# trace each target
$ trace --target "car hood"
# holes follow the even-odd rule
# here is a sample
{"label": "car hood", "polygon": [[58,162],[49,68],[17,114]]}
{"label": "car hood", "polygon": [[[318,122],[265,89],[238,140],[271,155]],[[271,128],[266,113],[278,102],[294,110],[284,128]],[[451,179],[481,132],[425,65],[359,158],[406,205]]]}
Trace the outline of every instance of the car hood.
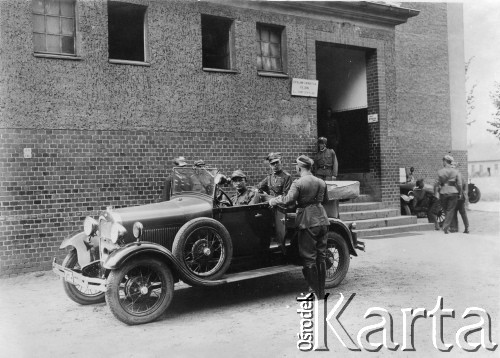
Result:
{"label": "car hood", "polygon": [[189,220],[199,217],[213,217],[212,211],[213,205],[211,199],[207,197],[193,196],[186,195],[173,198],[169,201],[138,206],[116,209],[111,211],[112,215],[107,214],[108,221],[111,215],[114,218],[110,220],[120,222],[128,231],[135,222],[139,221],[147,228],[171,226],[181,226]]}

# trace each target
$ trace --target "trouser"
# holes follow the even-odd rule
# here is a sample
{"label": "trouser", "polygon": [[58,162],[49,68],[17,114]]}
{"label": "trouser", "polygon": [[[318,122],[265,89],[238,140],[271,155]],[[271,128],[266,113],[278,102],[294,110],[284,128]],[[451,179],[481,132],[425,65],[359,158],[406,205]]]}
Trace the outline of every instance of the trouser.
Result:
{"label": "trouser", "polygon": [[458,197],[458,193],[454,193],[452,194],[441,194],[440,198],[441,202],[442,209],[444,210],[445,214],[445,220],[443,225],[443,229],[444,231],[448,231],[452,222],[455,211],[457,205]]}
{"label": "trouser", "polygon": [[298,239],[299,253],[303,260],[303,274],[308,284],[314,291],[319,299],[323,299],[325,294],[326,264],[327,235],[328,230],[328,226],[324,225],[299,230]]}
{"label": "trouser", "polygon": [[465,229],[466,230],[468,229],[469,225],[468,217],[466,211],[466,209],[465,200],[458,200],[457,203],[452,222],[450,226],[450,230],[454,231],[458,231],[459,230],[458,219],[458,213],[460,213]]}
{"label": "trouser", "polygon": [[327,238],[328,227],[325,225],[323,226],[318,226],[305,229],[300,229],[298,235],[299,254],[303,260],[303,266],[305,267],[317,265],[318,263],[325,262],[326,258]]}

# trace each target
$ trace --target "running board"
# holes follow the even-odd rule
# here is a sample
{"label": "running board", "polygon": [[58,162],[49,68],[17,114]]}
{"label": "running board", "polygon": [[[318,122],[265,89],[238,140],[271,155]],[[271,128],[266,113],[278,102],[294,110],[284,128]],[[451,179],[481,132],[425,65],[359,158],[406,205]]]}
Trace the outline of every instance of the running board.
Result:
{"label": "running board", "polygon": [[[293,272],[301,270],[303,266],[291,265],[280,265],[278,266],[272,266],[249,271],[242,272],[229,274],[223,276],[220,280],[228,283],[241,281],[255,278],[288,272]],[[175,285],[175,290],[191,287],[191,286],[181,281]]]}
{"label": "running board", "polygon": [[227,283],[240,281],[250,279],[272,275],[281,273],[297,271],[301,270],[303,266],[291,265],[281,265],[279,266],[274,266],[248,271],[225,275],[220,279],[227,282]]}

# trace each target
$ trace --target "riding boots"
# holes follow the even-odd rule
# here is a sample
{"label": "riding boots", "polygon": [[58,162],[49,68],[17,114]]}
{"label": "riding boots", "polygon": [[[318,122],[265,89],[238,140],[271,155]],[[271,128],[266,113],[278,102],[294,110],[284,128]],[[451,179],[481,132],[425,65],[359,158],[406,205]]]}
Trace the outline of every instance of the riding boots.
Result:
{"label": "riding boots", "polygon": [[316,265],[312,265],[314,266],[307,266],[302,269],[303,274],[306,281],[315,294],[318,295],[320,290],[319,289],[318,270]]}
{"label": "riding boots", "polygon": [[326,270],[326,263],[323,261],[319,263],[318,268],[318,299],[322,300],[325,296],[325,290]]}

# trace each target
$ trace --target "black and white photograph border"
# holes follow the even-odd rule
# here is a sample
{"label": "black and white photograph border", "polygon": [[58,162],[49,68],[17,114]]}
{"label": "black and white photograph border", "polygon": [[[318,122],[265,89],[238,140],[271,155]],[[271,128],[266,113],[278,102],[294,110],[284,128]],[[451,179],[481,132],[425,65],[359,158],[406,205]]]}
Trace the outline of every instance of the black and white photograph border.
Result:
{"label": "black and white photograph border", "polygon": [[[353,1],[339,2],[326,1],[122,0],[0,0],[0,357],[189,357],[404,356],[498,356],[500,337],[500,75],[500,2],[492,0],[437,2]],[[125,225],[112,227],[119,241],[122,227],[138,238],[136,246],[150,247],[139,239],[148,222],[125,224],[134,208],[167,208],[184,183],[172,167],[217,168],[222,176],[216,176],[229,201],[237,189],[222,179],[240,172],[251,189],[274,171],[269,158],[280,158],[284,171],[299,179],[297,156],[318,157],[318,136],[334,151],[338,173],[327,179],[326,195],[346,182],[359,184],[359,195],[325,206],[330,222],[345,226],[365,246],[352,247],[347,274],[336,287],[326,287],[324,300],[313,295],[300,268],[238,280],[215,286],[192,285],[197,279],[176,281],[169,308],[150,323],[132,325],[122,322],[103,297],[93,304],[77,304],[52,264],[81,251],[90,258],[97,255],[90,238],[108,215]],[[445,231],[439,217],[439,171],[445,164],[448,157],[469,193],[464,205],[468,226],[461,216]],[[247,224],[227,229],[216,218],[202,221],[236,241],[234,232],[261,229]],[[174,203],[183,222],[210,214],[186,203]],[[83,236],[80,247],[61,247],[65,239]],[[214,191],[214,212],[221,213],[224,199]],[[162,216],[155,212],[149,223]]]}

